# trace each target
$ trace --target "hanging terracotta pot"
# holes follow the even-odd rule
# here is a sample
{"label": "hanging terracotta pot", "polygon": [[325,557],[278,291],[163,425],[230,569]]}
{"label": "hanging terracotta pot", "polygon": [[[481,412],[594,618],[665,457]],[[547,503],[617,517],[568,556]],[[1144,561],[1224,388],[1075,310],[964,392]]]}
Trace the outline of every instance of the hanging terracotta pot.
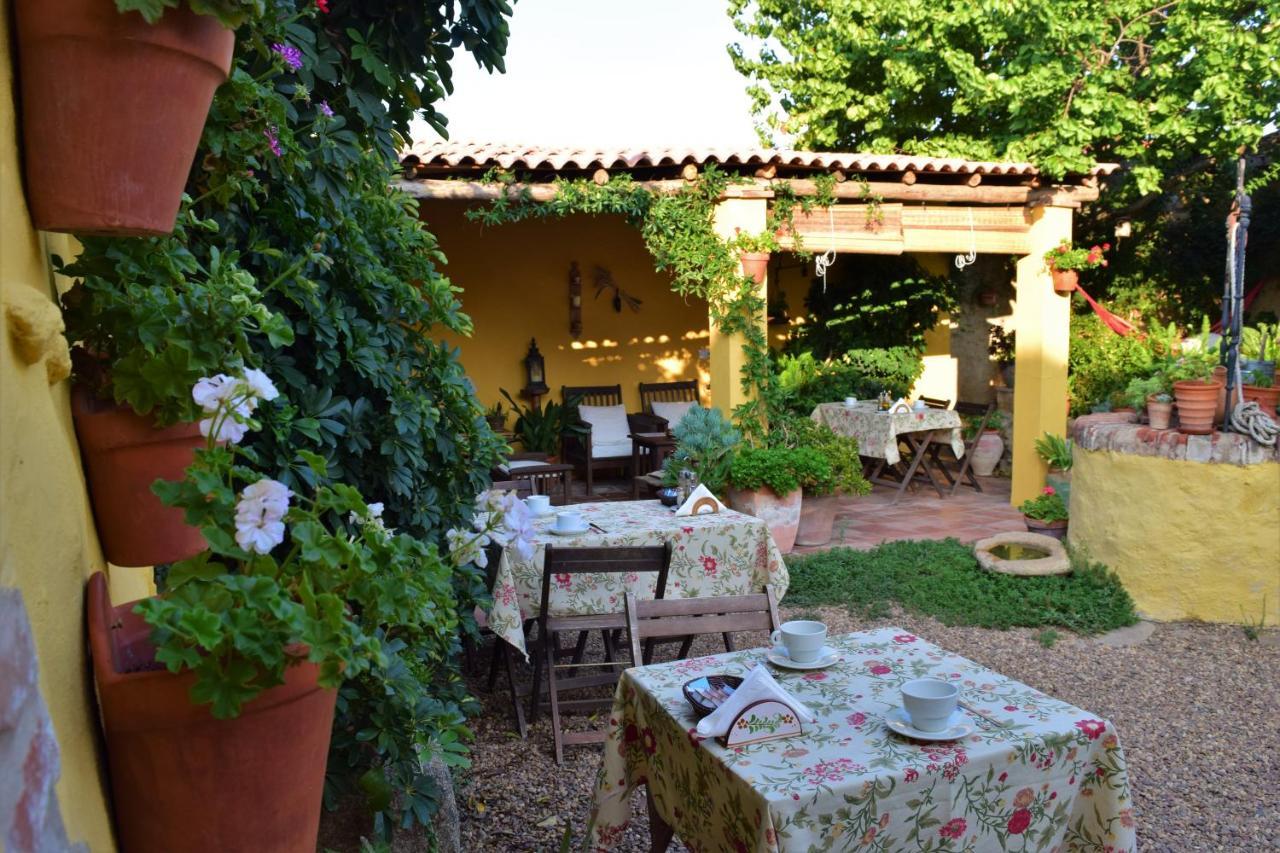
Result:
{"label": "hanging terracotta pot", "polygon": [[185,2],[165,11],[161,19],[151,26],[137,12],[119,13],[113,0],[19,0],[15,4],[27,201],[33,223],[41,230],[110,235],[162,234],[171,232],[215,89],[226,79],[234,46],[234,33],[212,16],[194,14]]}
{"label": "hanging terracotta pot", "polygon": [[740,262],[743,269],[743,273],[751,278],[759,285],[766,279],[770,253],[740,253]]}
{"label": "hanging terracotta pot", "polygon": [[1214,415],[1221,386],[1216,382],[1206,382],[1195,380],[1174,382],[1173,388],[1179,415],[1179,431],[1186,434],[1212,434],[1214,430]]}
{"label": "hanging terracotta pot", "polygon": [[991,476],[1003,455],[1004,449],[1004,443],[999,431],[992,429],[986,429],[979,437],[973,451],[972,471],[979,476]]}
{"label": "hanging terracotta pot", "polygon": [[196,677],[190,671],[174,675],[155,662],[149,626],[131,610],[136,602],[112,607],[104,574],[91,576],[88,593],[88,630],[106,745],[120,850],[147,852],[179,850],[194,853],[252,850],[312,853],[316,848],[325,770],[337,690],[318,687],[318,666],[302,661],[285,669],[284,683],[262,692],[233,719],[215,719],[205,705],[194,705],[188,695]]}
{"label": "hanging terracotta pot", "polygon": [[766,486],[756,490],[730,489],[729,498],[733,509],[764,521],[781,553],[790,553],[794,546],[800,521],[802,498],[802,490],[796,489],[784,496],[779,496],[770,488]]}
{"label": "hanging terracotta pot", "polygon": [[1076,290],[1078,285],[1078,272],[1075,270],[1062,270],[1052,269],[1051,273],[1054,291],[1060,294],[1069,294]]}
{"label": "hanging terracotta pot", "polygon": [[185,524],[183,510],[165,506],[150,489],[155,480],[180,480],[194,459],[194,451],[206,443],[195,423],[185,423],[158,429],[151,418],[140,416],[129,409],[95,399],[85,388],[75,387],[72,394],[72,412],[90,494],[97,531],[107,561],[119,566],[147,566],[178,561],[204,550],[206,543],[198,528]]}

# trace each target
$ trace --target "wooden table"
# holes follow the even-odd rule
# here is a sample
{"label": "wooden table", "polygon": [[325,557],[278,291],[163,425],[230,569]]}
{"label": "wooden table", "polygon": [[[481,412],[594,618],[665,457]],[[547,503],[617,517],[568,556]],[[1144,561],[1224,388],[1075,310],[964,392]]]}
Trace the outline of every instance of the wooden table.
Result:
{"label": "wooden table", "polygon": [[[828,638],[840,658],[823,670],[800,672],[771,667],[771,674],[818,718],[799,735],[729,748],[694,734],[697,718],[680,690],[685,682],[707,674],[745,675],[765,657],[761,648],[625,670],[616,689],[609,733],[596,786],[586,849],[604,851],[617,846],[630,816],[632,791],[645,784],[656,851],[676,832],[692,850],[746,850],[755,853],[826,850],[913,851],[1134,851],[1136,846],[1130,781],[1116,729],[1110,722],[947,651],[896,627]],[[922,742],[895,734],[885,724],[886,714],[900,707],[902,683],[926,675],[957,683],[968,707],[959,713],[970,733],[946,742]]]}
{"label": "wooden table", "polygon": [[[631,433],[633,444],[633,474],[638,476],[661,468],[667,457],[675,451],[676,441],[672,435],[666,432],[656,433]],[[646,460],[647,464],[642,470],[640,464],[642,459]]]}

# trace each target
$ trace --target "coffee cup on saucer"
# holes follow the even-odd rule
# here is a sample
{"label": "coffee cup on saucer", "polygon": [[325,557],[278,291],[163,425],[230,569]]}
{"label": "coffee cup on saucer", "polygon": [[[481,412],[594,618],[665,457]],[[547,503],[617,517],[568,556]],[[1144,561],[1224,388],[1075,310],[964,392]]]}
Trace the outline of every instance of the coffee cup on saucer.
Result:
{"label": "coffee cup on saucer", "polygon": [[844,398],[843,404],[848,407],[852,407],[856,405],[857,401],[857,398],[852,396],[848,396]]}
{"label": "coffee cup on saucer", "polygon": [[547,513],[550,508],[550,497],[546,495],[530,495],[524,499],[525,506],[536,516],[541,516]]}
{"label": "coffee cup on saucer", "polygon": [[783,623],[779,630],[774,631],[771,635],[771,643],[776,647],[780,646],[784,648],[789,658],[796,663],[810,663],[816,661],[824,646],[827,630],[825,623],[809,620],[794,620]]}
{"label": "coffee cup on saucer", "polygon": [[933,732],[945,730],[958,705],[959,689],[954,683],[934,678],[919,678],[902,684],[903,705],[913,727],[924,732]]}
{"label": "coffee cup on saucer", "polygon": [[586,529],[587,525],[585,523],[581,512],[575,511],[562,511],[556,514],[555,529],[560,532],[569,533],[579,532]]}

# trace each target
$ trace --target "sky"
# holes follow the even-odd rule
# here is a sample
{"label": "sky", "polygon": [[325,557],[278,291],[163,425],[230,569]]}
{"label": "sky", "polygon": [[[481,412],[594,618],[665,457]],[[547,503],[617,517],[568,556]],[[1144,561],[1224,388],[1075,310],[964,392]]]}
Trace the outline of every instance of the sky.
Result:
{"label": "sky", "polygon": [[[725,46],[739,38],[720,0],[521,0],[515,3],[505,73],[491,75],[479,69],[469,55],[460,52],[454,64],[455,92],[438,107],[448,118],[451,140],[595,147],[693,146],[698,145],[750,146],[757,144],[744,79],[733,68]],[[436,141],[436,133],[420,120],[413,128],[414,143]]]}

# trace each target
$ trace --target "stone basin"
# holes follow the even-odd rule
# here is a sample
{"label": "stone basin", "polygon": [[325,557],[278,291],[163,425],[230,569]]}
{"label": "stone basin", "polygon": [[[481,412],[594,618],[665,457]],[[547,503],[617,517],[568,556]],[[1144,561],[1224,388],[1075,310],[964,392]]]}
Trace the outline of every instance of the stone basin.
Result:
{"label": "stone basin", "polygon": [[974,546],[975,555],[979,563],[984,569],[1013,575],[1032,576],[1065,574],[1071,571],[1070,561],[1062,544],[1056,539],[1040,534],[1020,531],[999,534],[976,542]]}

